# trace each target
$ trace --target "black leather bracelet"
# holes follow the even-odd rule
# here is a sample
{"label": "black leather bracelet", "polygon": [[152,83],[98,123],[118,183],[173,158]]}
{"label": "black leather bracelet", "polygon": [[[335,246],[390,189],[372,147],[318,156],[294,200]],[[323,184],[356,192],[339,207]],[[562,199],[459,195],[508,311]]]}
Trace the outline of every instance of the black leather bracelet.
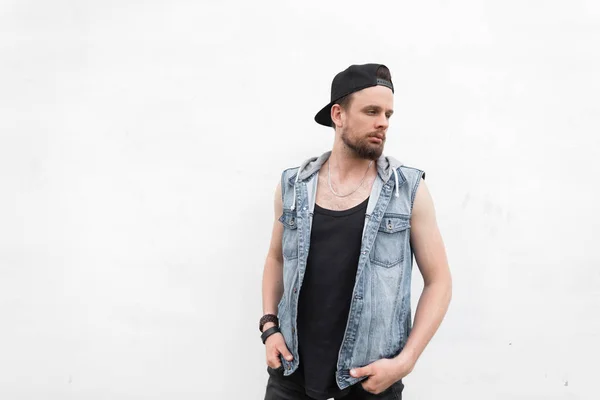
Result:
{"label": "black leather bracelet", "polygon": [[264,331],[261,335],[261,339],[264,345],[269,336],[273,335],[273,334],[281,332],[279,327],[278,326],[274,326]]}

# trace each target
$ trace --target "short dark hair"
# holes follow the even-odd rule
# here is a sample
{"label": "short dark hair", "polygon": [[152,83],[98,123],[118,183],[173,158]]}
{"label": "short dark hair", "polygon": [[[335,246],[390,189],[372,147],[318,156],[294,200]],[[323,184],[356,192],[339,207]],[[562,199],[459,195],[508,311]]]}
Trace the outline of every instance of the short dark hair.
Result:
{"label": "short dark hair", "polygon": [[[377,70],[376,73],[377,78],[383,79],[392,82],[390,70],[385,66],[381,65]],[[353,96],[353,92],[351,94],[344,96],[333,103],[338,104],[342,109],[347,110],[351,103]],[[335,130],[335,124],[332,120],[331,125]]]}

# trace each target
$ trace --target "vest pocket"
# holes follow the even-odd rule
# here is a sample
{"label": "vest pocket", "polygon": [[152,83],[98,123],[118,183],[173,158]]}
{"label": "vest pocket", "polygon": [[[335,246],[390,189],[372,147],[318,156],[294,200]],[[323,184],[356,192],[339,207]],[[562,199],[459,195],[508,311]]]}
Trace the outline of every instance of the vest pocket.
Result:
{"label": "vest pocket", "polygon": [[284,225],[284,229],[282,241],[282,249],[283,255],[285,259],[294,259],[298,257],[298,238],[296,218],[296,212],[289,210],[284,209],[282,215],[278,220]]}
{"label": "vest pocket", "polygon": [[370,255],[370,259],[371,263],[387,268],[396,266],[403,261],[407,246],[410,224],[410,215],[398,214],[384,214],[380,224],[378,230]]}

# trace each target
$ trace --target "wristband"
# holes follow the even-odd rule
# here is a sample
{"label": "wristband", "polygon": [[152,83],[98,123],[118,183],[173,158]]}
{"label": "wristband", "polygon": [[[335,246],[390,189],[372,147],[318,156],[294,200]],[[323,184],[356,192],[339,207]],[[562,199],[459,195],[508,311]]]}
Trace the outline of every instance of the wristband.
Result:
{"label": "wristband", "polygon": [[277,326],[275,326],[268,329],[264,332],[261,335],[261,339],[264,345],[269,336],[273,335],[273,334],[281,332],[279,327]]}

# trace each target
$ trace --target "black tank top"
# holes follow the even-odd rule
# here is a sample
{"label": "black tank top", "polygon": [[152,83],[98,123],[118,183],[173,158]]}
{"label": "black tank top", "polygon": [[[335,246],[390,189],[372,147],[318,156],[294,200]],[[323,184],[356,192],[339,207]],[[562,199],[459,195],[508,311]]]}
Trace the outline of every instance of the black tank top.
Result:
{"label": "black tank top", "polygon": [[326,399],[341,394],[335,379],[339,351],[345,330],[354,286],[360,252],[365,215],[368,199],[351,209],[340,211],[327,210],[315,204],[307,266],[299,297],[298,312],[298,326],[299,356],[301,368],[301,377],[308,395],[317,399]]}

